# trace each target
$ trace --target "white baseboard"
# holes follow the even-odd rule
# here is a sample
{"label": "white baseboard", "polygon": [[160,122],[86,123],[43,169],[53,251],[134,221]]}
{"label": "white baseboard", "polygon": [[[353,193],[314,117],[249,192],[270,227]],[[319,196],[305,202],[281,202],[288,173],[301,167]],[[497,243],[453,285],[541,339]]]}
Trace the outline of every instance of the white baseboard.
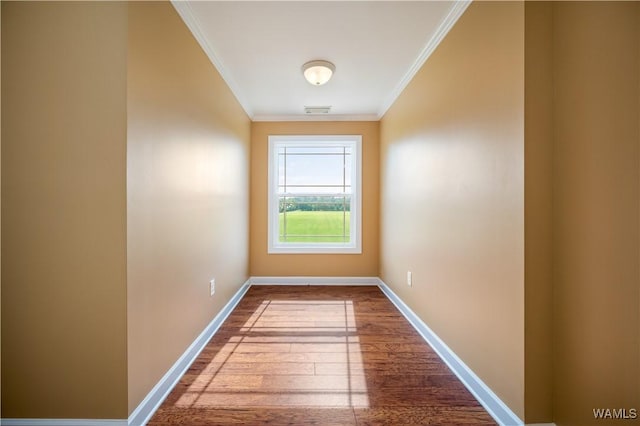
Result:
{"label": "white baseboard", "polygon": [[194,341],[142,401],[129,417],[128,422],[128,426],[141,426],[145,425],[174,387],[211,338],[236,306],[250,287],[250,282],[248,279],[203,331]]}
{"label": "white baseboard", "polygon": [[376,277],[303,277],[299,276],[275,277],[251,277],[249,280],[252,285],[378,285],[380,279]]}
{"label": "white baseboard", "polygon": [[[518,418],[497,396],[381,279],[374,277],[251,277],[242,286],[155,386],[127,419],[0,419],[0,424],[4,426],[144,426],[152,416],[179,380],[252,285],[377,285],[448,366],[474,396],[500,425],[507,426],[524,425],[523,421]],[[531,424],[528,426],[555,426],[554,422],[545,424]]]}
{"label": "white baseboard", "polygon": [[17,419],[3,418],[0,421],[1,426],[128,426],[127,419]]}
{"label": "white baseboard", "polygon": [[400,311],[405,317],[437,353],[440,357],[488,412],[500,425],[509,426],[524,425],[524,422],[514,413],[505,404],[428,326],[381,280],[379,280],[379,287],[383,292]]}

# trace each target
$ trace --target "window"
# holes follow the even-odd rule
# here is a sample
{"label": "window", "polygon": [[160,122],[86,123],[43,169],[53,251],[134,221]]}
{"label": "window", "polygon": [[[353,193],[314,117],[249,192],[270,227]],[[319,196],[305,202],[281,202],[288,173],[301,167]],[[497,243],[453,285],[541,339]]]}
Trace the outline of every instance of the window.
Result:
{"label": "window", "polygon": [[269,136],[268,253],[361,253],[361,136]]}

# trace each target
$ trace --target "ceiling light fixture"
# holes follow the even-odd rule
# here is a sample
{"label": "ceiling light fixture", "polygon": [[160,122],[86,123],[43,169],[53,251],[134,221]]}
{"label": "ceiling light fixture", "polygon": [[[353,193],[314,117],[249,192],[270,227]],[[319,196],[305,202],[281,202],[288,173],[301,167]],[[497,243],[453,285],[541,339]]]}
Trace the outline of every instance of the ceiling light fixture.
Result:
{"label": "ceiling light fixture", "polygon": [[302,68],[305,79],[311,84],[317,86],[322,85],[328,82],[335,70],[335,66],[330,62],[323,60],[316,60],[305,63]]}

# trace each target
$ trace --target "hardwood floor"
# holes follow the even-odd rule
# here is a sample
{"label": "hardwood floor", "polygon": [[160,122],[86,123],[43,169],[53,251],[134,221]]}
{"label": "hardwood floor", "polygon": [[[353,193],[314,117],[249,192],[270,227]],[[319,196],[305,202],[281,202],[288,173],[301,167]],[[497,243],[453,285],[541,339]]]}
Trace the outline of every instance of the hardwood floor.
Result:
{"label": "hardwood floor", "polygon": [[148,424],[152,426],[181,425],[325,425],[496,425],[494,421],[376,286],[253,286],[248,292],[164,402]]}

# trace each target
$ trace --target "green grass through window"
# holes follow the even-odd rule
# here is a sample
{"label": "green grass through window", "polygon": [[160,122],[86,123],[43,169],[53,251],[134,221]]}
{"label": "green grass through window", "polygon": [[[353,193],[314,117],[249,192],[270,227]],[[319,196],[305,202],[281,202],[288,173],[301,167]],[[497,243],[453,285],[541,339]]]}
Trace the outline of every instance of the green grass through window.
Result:
{"label": "green grass through window", "polygon": [[343,242],[348,243],[350,240],[350,212],[343,213],[342,211],[290,211],[286,213],[286,238],[285,235],[285,213],[280,213],[280,231],[279,242],[319,242],[323,243],[330,242]]}

